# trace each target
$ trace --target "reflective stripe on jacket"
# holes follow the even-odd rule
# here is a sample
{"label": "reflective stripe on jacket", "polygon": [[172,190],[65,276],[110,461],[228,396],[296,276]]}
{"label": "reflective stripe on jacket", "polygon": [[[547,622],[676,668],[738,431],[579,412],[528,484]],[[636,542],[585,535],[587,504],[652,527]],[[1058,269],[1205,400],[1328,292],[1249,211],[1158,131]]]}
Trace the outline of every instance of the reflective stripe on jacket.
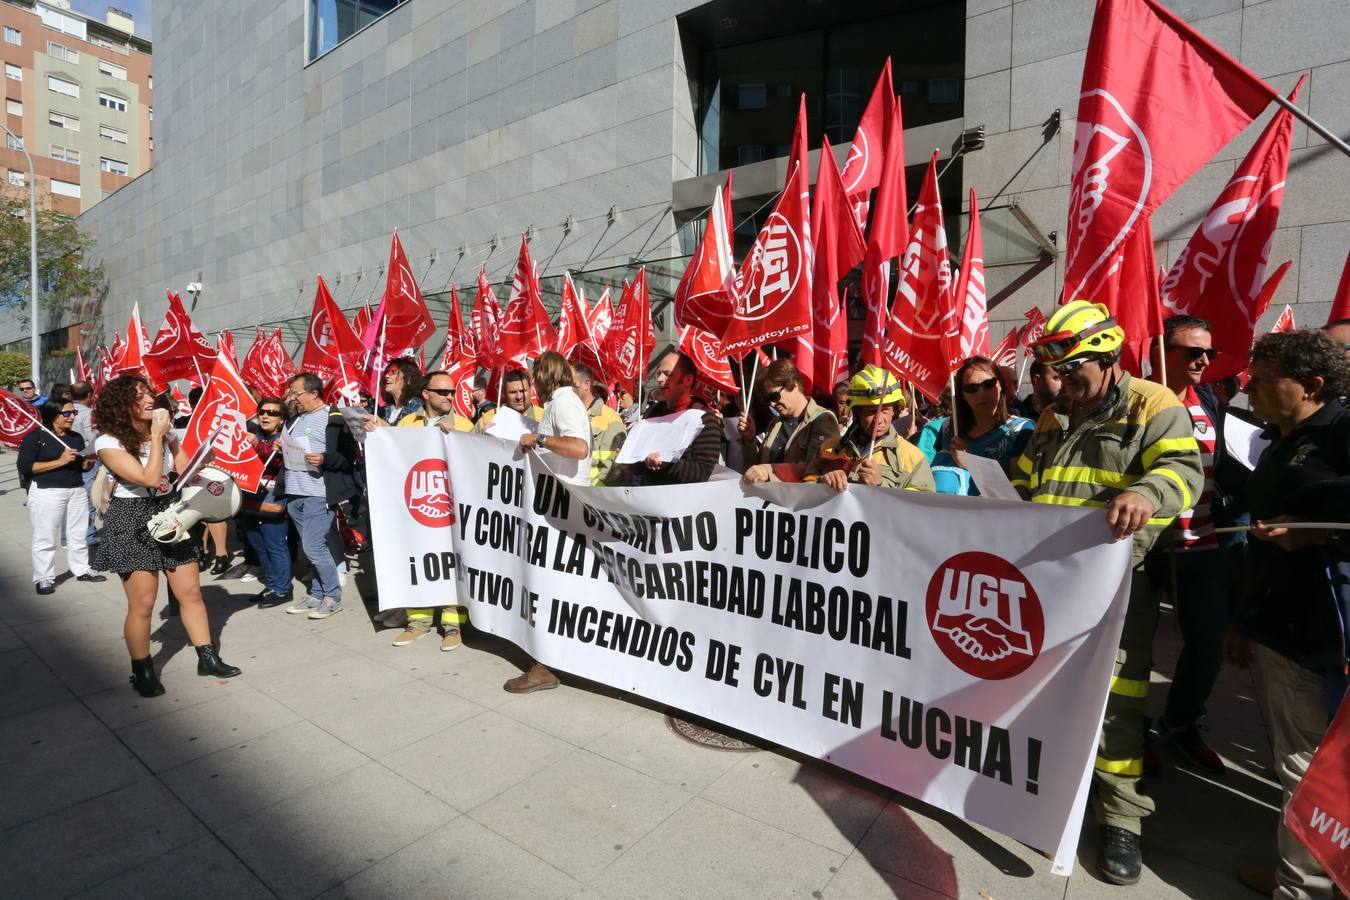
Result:
{"label": "reflective stripe on jacket", "polygon": [[593,449],[591,458],[590,479],[592,486],[598,486],[611,483],[610,479],[611,473],[616,473],[614,464],[627,433],[623,421],[617,412],[602,401],[596,397],[588,409],[593,439]]}

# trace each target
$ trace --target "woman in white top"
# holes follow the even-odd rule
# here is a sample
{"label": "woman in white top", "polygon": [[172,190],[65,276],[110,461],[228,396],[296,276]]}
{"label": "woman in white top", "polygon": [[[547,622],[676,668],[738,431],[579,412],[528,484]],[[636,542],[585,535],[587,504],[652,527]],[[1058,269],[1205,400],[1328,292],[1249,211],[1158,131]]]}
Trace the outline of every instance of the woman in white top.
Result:
{"label": "woman in white top", "polygon": [[120,574],[129,605],[123,631],[132,662],[131,685],[143,696],[157,696],[165,693],[154,668],[149,645],[151,618],[158,589],[158,574],[163,571],[179,603],[184,627],[198,654],[198,674],[230,678],[241,671],[221,661],[211,640],[209,624],[199,585],[200,546],[194,541],[160,545],[148,534],[147,522],[172,502],[170,472],[188,461],[172,431],[168,411],[155,409],[155,397],[146,379],[125,375],[112,379],[98,395],[92,418],[101,435],[95,442],[96,455],[117,481],[95,553],[95,565],[101,570]]}

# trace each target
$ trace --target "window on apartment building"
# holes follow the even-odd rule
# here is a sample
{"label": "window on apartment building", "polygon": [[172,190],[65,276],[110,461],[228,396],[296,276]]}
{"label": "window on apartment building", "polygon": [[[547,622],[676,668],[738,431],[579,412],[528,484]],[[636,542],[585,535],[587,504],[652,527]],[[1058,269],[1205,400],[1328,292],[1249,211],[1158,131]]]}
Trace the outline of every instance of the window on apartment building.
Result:
{"label": "window on apartment building", "polygon": [[80,95],[80,85],[76,83],[52,75],[48,75],[48,86],[51,91],[73,98],[78,99]]}
{"label": "window on apartment building", "polygon": [[6,78],[17,81],[22,81],[23,72],[19,66],[7,63],[4,66]]}
{"label": "window on apartment building", "polygon": [[118,143],[125,144],[128,142],[128,135],[126,131],[109,126],[103,125],[99,125],[99,132],[100,138]]}
{"label": "window on apartment building", "polygon": [[148,139],[149,151],[153,152],[155,148],[154,145],[154,139],[152,135]]}
{"label": "window on apartment building", "polygon": [[54,194],[79,199],[81,195],[80,184],[68,182],[53,178],[51,181],[51,192]]}
{"label": "window on apartment building", "polygon": [[8,170],[8,184],[12,186],[21,187],[26,186],[26,173],[15,170]]}
{"label": "window on apartment building", "polygon": [[100,106],[121,112],[126,112],[128,107],[128,101],[124,98],[118,96],[104,91],[98,91],[98,97]]}
{"label": "window on apartment building", "polygon": [[80,132],[80,121],[78,117],[56,111],[49,111],[49,124],[70,131]]}
{"label": "window on apartment building", "polygon": [[310,60],[315,59],[399,6],[407,0],[307,0],[309,29],[308,56]]}
{"label": "window on apartment building", "polygon": [[147,85],[149,90],[153,91],[153,76],[148,74],[147,79]]}
{"label": "window on apartment building", "polygon": [[49,149],[51,158],[58,161],[79,164],[80,160],[80,153],[79,149],[67,147],[62,145],[52,144]]}
{"label": "window on apartment building", "polygon": [[21,32],[17,29],[5,25],[4,30],[4,38],[5,42],[16,45],[22,45],[22,39]]}
{"label": "window on apartment building", "polygon": [[85,40],[88,39],[86,21],[82,18],[67,14],[39,3],[37,8],[45,27]]}
{"label": "window on apartment building", "polygon": [[74,64],[78,64],[80,56],[79,52],[64,45],[56,42],[49,41],[47,45],[47,55],[55,59],[59,59]]}
{"label": "window on apartment building", "polygon": [[105,157],[101,157],[100,162],[100,168],[104,172],[121,175],[129,175],[128,163]]}
{"label": "window on apartment building", "polygon": [[9,115],[22,116],[23,114],[22,103],[17,100],[6,98],[6,113]]}
{"label": "window on apartment building", "polygon": [[98,68],[99,72],[105,75],[122,80],[127,80],[128,72],[126,68],[112,63],[105,60],[99,59],[98,64]]}
{"label": "window on apartment building", "polygon": [[154,112],[153,107],[148,107],[148,111],[149,121],[154,122]]}
{"label": "window on apartment building", "polygon": [[23,150],[22,135],[13,135],[6,131],[6,144],[8,149],[13,150]]}

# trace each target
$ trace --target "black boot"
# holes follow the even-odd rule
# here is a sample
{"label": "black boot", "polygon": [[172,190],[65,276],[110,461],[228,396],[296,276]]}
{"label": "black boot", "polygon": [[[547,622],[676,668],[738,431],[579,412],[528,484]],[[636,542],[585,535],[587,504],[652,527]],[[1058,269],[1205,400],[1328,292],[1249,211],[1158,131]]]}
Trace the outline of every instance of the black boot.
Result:
{"label": "black boot", "polygon": [[1131,885],[1139,881],[1142,865],[1139,836],[1122,828],[1114,826],[1102,826],[1102,845],[1098,863],[1101,874],[1109,882],[1120,885]]}
{"label": "black boot", "polygon": [[213,564],[210,570],[210,574],[219,576],[227,572],[231,565],[232,559],[232,554],[228,552],[227,553],[216,556]]}
{"label": "black boot", "polygon": [[156,673],[152,657],[147,655],[144,659],[131,661],[132,671],[130,682],[133,687],[141,696],[150,697],[163,695],[165,690]]}
{"label": "black boot", "polygon": [[224,663],[220,658],[215,644],[199,645],[195,648],[199,659],[197,671],[199,676],[212,676],[224,678],[234,677],[241,673],[241,669]]}

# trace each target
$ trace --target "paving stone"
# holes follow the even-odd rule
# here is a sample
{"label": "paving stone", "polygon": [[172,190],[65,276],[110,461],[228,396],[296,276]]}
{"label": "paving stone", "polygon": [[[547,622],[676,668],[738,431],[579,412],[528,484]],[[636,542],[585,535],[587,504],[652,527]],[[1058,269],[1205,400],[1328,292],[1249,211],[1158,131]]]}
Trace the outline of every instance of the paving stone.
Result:
{"label": "paving stone", "polygon": [[242,687],[211,702],[192,706],[122,728],[117,733],[152,770],[161,771],[243,741],[275,730],[298,720],[294,712],[251,688]]}
{"label": "paving stone", "polygon": [[0,684],[5,685],[5,690],[0,692],[0,718],[20,714],[69,699],[72,694],[40,658],[31,649],[23,648],[0,653]]}
{"label": "paving stone", "polygon": [[482,712],[483,708],[467,700],[419,681],[389,687],[370,696],[348,701],[339,701],[311,716],[311,721],[351,747],[371,757],[381,757],[440,731],[448,726]]}
{"label": "paving stone", "polygon": [[744,754],[697,745],[676,735],[670,728],[665,713],[641,709],[640,713],[607,733],[588,742],[585,747],[592,752],[671,785],[695,792],[702,790],[744,759]]}
{"label": "paving stone", "polygon": [[144,864],[103,881],[75,895],[83,900],[141,900],[146,897],[171,897],[175,900],[218,900],[223,897],[232,900],[263,900],[274,897],[271,891],[255,876],[215,836],[206,836],[180,848],[172,854],[165,854]]}
{"label": "paving stone", "polygon": [[565,684],[556,689],[522,695],[496,708],[504,715],[577,745],[582,745],[620,726],[638,716],[643,708],[636,704]]}

